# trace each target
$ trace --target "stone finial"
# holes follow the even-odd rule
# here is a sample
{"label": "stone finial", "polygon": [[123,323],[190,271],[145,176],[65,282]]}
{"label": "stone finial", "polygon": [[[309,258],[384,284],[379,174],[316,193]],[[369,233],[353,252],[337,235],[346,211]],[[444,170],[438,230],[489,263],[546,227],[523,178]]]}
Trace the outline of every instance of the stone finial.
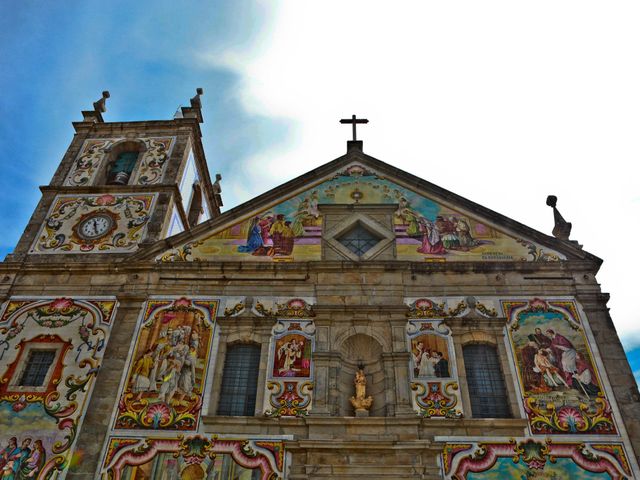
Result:
{"label": "stone finial", "polygon": [[215,181],[212,187],[214,198],[215,206],[218,212],[223,205],[222,196],[222,191],[220,183],[222,179],[220,172],[215,175]]}
{"label": "stone finial", "polygon": [[200,96],[204,94],[203,88],[197,88],[196,91],[196,95],[190,99],[190,103],[192,108],[196,108],[200,109],[202,106]]}
{"label": "stone finial", "polygon": [[570,222],[566,222],[556,207],[557,201],[557,197],[553,195],[549,195],[546,200],[547,205],[553,208],[554,216],[554,227],[552,231],[553,236],[559,239],[568,241],[572,227],[572,225]]}
{"label": "stone finial", "polygon": [[106,99],[110,98],[110,92],[108,91],[104,91],[102,92],[102,96],[100,99],[93,103],[94,110],[97,112],[102,113],[106,112]]}
{"label": "stone finial", "polygon": [[86,123],[103,123],[104,121],[102,113],[106,112],[106,99],[111,97],[109,91],[103,91],[100,99],[93,103],[93,110],[82,110],[83,122],[74,122],[74,126],[77,128]]}
{"label": "stone finial", "polygon": [[190,106],[180,108],[181,116],[174,115],[174,119],[185,118],[183,119],[195,118],[199,123],[203,123],[202,110],[201,112],[202,105],[201,100],[201,96],[204,92],[203,88],[196,88],[196,95],[190,99]]}
{"label": "stone finial", "polygon": [[221,187],[220,183],[222,179],[221,173],[217,173],[215,176],[215,181],[213,185],[213,190],[214,194],[218,195],[222,193]]}

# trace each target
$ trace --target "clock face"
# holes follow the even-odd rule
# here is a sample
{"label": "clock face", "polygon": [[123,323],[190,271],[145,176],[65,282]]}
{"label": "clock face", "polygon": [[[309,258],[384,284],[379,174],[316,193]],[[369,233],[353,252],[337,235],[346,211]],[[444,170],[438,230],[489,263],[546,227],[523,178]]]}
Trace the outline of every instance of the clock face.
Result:
{"label": "clock face", "polygon": [[101,237],[110,232],[114,226],[114,220],[110,215],[104,214],[96,214],[86,218],[78,225],[77,230],[78,235],[84,239],[91,240]]}

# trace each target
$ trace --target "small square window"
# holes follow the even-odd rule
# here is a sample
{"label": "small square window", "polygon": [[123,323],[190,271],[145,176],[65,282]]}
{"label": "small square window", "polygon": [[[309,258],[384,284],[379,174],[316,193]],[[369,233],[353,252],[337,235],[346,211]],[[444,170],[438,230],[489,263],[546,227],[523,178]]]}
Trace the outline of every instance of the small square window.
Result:
{"label": "small square window", "polygon": [[362,224],[358,222],[346,232],[339,236],[337,239],[341,244],[357,256],[361,256],[374,247],[382,240],[382,238],[374,234],[363,226]]}
{"label": "small square window", "polygon": [[31,350],[27,362],[26,366],[22,374],[19,384],[21,386],[29,386],[38,387],[43,385],[50,368],[55,358],[56,354],[56,350]]}

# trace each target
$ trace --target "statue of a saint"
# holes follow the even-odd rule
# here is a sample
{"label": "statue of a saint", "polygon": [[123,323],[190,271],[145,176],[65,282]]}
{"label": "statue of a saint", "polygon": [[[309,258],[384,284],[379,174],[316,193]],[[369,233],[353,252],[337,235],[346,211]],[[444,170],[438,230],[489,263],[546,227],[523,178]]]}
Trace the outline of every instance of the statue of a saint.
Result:
{"label": "statue of a saint", "polygon": [[350,400],[356,412],[361,411],[368,411],[372,405],[373,399],[371,396],[366,397],[366,378],[363,369],[359,368],[355,375],[354,381],[355,389],[355,397],[352,396]]}

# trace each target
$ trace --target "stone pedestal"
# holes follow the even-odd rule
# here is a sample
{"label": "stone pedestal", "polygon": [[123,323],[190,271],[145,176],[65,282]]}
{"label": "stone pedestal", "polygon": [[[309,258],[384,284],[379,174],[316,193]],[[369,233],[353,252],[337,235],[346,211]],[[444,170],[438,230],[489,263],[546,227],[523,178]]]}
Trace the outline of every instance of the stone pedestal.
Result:
{"label": "stone pedestal", "polygon": [[356,409],[355,412],[355,416],[358,417],[369,417],[369,411],[364,409]]}

